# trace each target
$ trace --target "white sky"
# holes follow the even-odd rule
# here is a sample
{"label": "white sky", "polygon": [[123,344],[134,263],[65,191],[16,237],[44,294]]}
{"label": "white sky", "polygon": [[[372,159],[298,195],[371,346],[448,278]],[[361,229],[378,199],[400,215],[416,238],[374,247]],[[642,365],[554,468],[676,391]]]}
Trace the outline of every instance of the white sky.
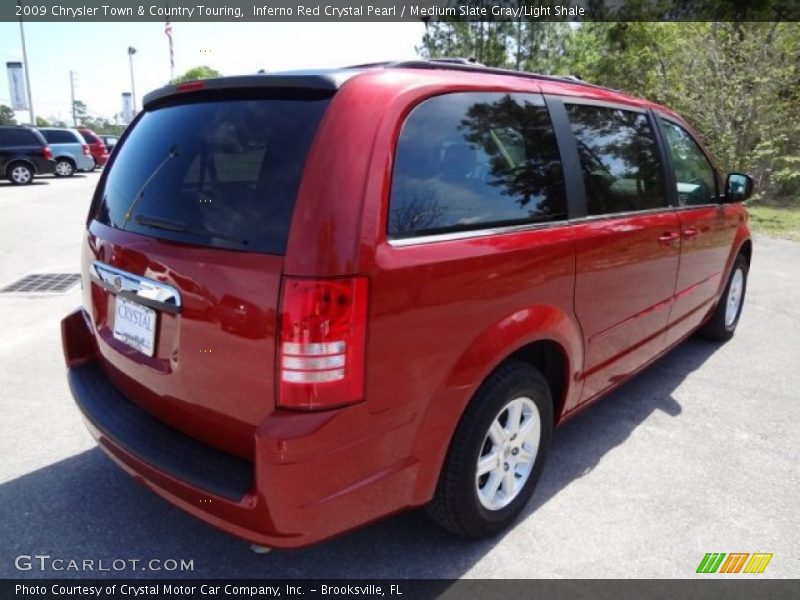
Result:
{"label": "white sky", "polygon": [[[168,40],[162,23],[24,23],[30,69],[32,93],[36,115],[70,121],[70,97],[69,70],[76,71],[76,99],[86,102],[91,114],[110,117],[121,111],[121,93],[130,91],[130,72],[127,51],[128,46],[135,46],[134,73],[138,108],[144,94],[165,84],[169,78]],[[206,64],[226,75],[253,73],[263,68],[269,71],[306,68],[335,67],[353,64],[415,57],[415,46],[421,43],[424,27],[423,23],[185,23],[173,23],[176,76],[194,66]],[[5,65],[6,61],[23,61],[18,22],[2,22],[0,26],[0,104],[11,104]],[[18,111],[18,122],[28,122],[28,111]]]}

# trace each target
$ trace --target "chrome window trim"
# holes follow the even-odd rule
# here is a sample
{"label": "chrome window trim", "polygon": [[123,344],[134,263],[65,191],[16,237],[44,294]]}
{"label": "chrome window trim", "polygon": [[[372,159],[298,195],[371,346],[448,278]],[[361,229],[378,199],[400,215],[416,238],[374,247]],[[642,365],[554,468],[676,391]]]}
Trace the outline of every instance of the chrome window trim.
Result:
{"label": "chrome window trim", "polygon": [[90,276],[91,280],[110,292],[114,294],[154,309],[177,314],[181,309],[181,301],[180,292],[174,287],[168,284],[133,274],[111,266],[99,261],[94,261],[90,267]]}
{"label": "chrome window trim", "polygon": [[599,215],[588,215],[576,218],[570,221],[572,223],[580,223],[588,221],[605,220],[609,219],[624,218],[642,215],[650,215],[669,212],[673,212],[676,207],[668,206],[664,206],[650,209],[635,210],[613,213],[607,213]]}
{"label": "chrome window trim", "polygon": [[693,205],[680,205],[673,208],[678,211],[682,211],[695,209],[702,208],[710,208],[714,207],[718,208],[723,206],[723,203],[717,202],[718,203],[708,203]]}
{"label": "chrome window trim", "polygon": [[393,239],[387,239],[388,244],[394,247],[404,247],[432,243],[484,237],[495,235],[531,231],[553,228],[560,226],[565,226],[570,224],[570,220],[559,220],[540,223],[536,223],[491,227],[483,229],[478,229],[448,232],[413,237]]}
{"label": "chrome window trim", "polygon": [[[449,232],[415,237],[392,239],[387,239],[387,243],[393,247],[405,247],[433,243],[485,237],[489,236],[530,231],[560,227],[566,227],[587,222],[624,218],[642,215],[651,215],[676,211],[675,207],[666,206],[656,208],[598,215],[589,215],[572,219],[547,222],[487,228],[464,231]],[[686,209],[699,208],[707,205],[685,207]],[[720,206],[715,203],[707,206]]]}

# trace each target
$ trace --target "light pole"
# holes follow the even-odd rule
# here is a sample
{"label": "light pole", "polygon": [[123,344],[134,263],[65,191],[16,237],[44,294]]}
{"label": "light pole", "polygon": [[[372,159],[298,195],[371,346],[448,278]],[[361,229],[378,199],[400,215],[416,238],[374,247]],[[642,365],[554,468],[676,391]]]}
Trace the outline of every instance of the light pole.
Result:
{"label": "light pole", "polygon": [[72,115],[73,121],[73,127],[77,127],[77,123],[75,105],[75,95],[74,90],[75,86],[74,81],[74,73],[71,69],[70,74],[71,100]]}
{"label": "light pole", "polygon": [[[32,126],[36,126],[35,116],[32,98],[29,73],[30,69],[27,55],[23,23],[22,16],[22,12],[20,9],[20,18],[19,18],[21,42],[23,56],[24,70],[28,100],[28,104],[31,123]],[[17,0],[17,5],[21,7],[22,5],[22,0]]]}
{"label": "light pole", "polygon": [[132,112],[134,116],[136,113],[136,99],[134,79],[134,74],[132,58],[136,51],[135,47],[129,46],[128,48],[128,52],[130,67],[131,86],[132,98]]}

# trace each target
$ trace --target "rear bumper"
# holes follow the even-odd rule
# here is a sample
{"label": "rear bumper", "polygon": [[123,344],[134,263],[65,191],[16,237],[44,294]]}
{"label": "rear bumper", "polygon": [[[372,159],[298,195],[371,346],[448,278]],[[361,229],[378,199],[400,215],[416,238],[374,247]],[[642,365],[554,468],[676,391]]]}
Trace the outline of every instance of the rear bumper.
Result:
{"label": "rear bumper", "polygon": [[47,175],[55,173],[55,160],[40,158],[36,157],[28,161],[33,164],[36,175]]}
{"label": "rear bumper", "polygon": [[368,413],[363,404],[346,409],[316,413],[272,412],[255,431],[255,453],[252,462],[221,452],[161,423],[121,394],[108,379],[99,360],[83,311],[76,311],[62,321],[62,336],[71,391],[88,427],[102,449],[129,474],[152,491],[196,517],[243,539],[270,547],[283,548],[301,547],[321,541],[428,499],[414,499],[413,491],[419,464],[407,455],[415,425],[408,415],[381,415],[380,428],[375,430],[375,416]]}
{"label": "rear bumper", "polygon": [[85,171],[90,171],[95,165],[95,159],[90,155],[86,155],[80,154],[76,159],[76,166],[78,170]]}
{"label": "rear bumper", "polygon": [[92,155],[95,161],[97,166],[100,167],[104,166],[108,161],[109,157],[109,153],[103,154],[98,153]]}

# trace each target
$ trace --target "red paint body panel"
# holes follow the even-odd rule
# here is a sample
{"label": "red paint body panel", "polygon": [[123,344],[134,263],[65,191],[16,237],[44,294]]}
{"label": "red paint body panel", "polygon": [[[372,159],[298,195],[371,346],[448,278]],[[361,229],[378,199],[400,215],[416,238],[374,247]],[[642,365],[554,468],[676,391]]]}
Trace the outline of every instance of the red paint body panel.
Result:
{"label": "red paint body panel", "polygon": [[[295,208],[285,256],[236,252],[167,242],[90,222],[83,249],[84,306],[90,327],[78,312],[65,319],[62,329],[68,367],[95,359],[118,390],[157,419],[211,447],[252,461],[255,485],[238,503],[214,496],[156,469],[123,449],[90,424],[93,435],[118,464],[154,491],[194,515],[237,536],[272,547],[296,547],[313,543],[431,499],[451,437],[470,398],[489,373],[513,353],[538,340],[554,343],[565,361],[564,388],[556,418],[561,422],[638,371],[701,324],[715,307],[736,252],[749,240],[745,210],[739,205],[658,211],[420,244],[393,244],[385,237],[394,148],[405,118],[414,106],[430,96],[459,91],[517,91],[582,97],[672,112],[609,90],[543,80],[443,70],[387,69],[356,74],[334,95],[309,152]],[[364,399],[356,405],[319,412],[276,410],[276,318],[283,276],[320,278],[362,275],[369,278]],[[88,278],[95,259],[131,273],[167,283],[181,291],[181,314],[160,313],[153,358],[129,349],[111,336],[114,295]]]}

